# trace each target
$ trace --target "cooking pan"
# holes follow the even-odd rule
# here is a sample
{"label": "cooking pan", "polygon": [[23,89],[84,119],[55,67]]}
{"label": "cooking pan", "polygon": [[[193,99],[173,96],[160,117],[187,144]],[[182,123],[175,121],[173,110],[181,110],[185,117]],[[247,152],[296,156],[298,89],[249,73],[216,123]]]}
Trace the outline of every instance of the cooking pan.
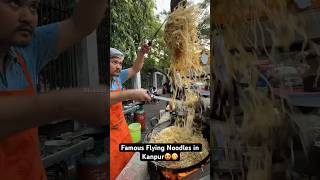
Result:
{"label": "cooking pan", "polygon": [[[187,172],[196,168],[200,168],[201,166],[207,162],[209,162],[210,156],[210,150],[209,148],[209,153],[204,159],[197,163],[188,167],[180,168],[170,168],[162,166],[158,164],[154,161],[148,161],[148,170],[150,175],[152,175],[152,173],[156,173],[160,170],[161,171],[168,171],[174,173],[180,173]],[[168,127],[173,125],[175,121],[174,118],[171,118],[170,120],[160,123],[153,128],[150,132],[146,134],[144,141],[146,143],[150,141],[151,136],[153,132],[159,132],[164,129]],[[209,142],[210,142],[210,126],[207,124],[203,123],[202,133],[205,139]],[[156,175],[159,176],[159,174]],[[157,176],[152,176],[155,177]]]}

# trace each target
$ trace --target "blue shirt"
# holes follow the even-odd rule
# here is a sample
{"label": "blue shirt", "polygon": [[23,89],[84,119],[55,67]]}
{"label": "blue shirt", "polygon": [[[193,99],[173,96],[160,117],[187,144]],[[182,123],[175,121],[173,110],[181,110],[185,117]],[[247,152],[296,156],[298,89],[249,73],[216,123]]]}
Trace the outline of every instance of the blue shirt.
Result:
{"label": "blue shirt", "polygon": [[24,75],[21,67],[16,58],[16,53],[19,53],[24,59],[29,73],[33,82],[34,89],[38,81],[38,75],[42,68],[52,60],[56,58],[58,54],[57,52],[58,40],[58,24],[54,23],[36,28],[32,36],[31,42],[25,47],[11,47],[5,61],[5,70],[6,82],[3,82],[0,78],[0,91],[6,91],[23,89],[27,87],[27,82]]}
{"label": "blue shirt", "polygon": [[128,79],[128,69],[125,69],[121,71],[119,75],[120,76],[114,77],[113,78],[111,85],[110,90],[118,90],[118,86],[116,82],[117,79],[120,86],[120,87],[122,91],[123,86],[122,88],[122,84]]}

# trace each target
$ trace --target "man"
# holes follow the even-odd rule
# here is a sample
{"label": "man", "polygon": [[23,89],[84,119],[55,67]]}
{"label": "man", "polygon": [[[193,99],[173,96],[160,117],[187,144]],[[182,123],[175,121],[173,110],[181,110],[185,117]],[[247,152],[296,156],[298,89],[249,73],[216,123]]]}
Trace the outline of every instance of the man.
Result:
{"label": "man", "polygon": [[114,180],[120,173],[132,156],[134,154],[130,153],[119,152],[119,144],[124,143],[132,143],[132,139],[124,115],[122,111],[122,101],[129,100],[146,101],[150,101],[151,99],[146,90],[140,89],[122,90],[122,84],[127,80],[131,78],[141,70],[143,66],[144,60],[144,55],[149,52],[150,48],[147,44],[144,44],[138,53],[137,58],[132,67],[127,69],[122,70],[122,64],[124,59],[124,55],[118,50],[110,47],[110,85],[111,83],[110,91],[111,89],[110,98],[111,103],[110,112],[110,179]]}
{"label": "man", "polygon": [[[151,100],[150,96],[148,95],[147,90],[141,89],[135,89],[123,90],[122,84],[127,80],[131,78],[137,74],[142,68],[144,63],[144,54],[148,53],[150,49],[150,48],[146,43],[140,50],[138,54],[137,58],[133,66],[130,68],[122,70],[122,65],[124,58],[124,57],[123,53],[116,49],[112,48],[110,48],[110,81],[111,85],[110,90],[111,90],[110,97],[110,103],[111,105],[115,104],[119,102],[130,100],[142,101],[146,101]],[[121,89],[122,90],[113,94],[113,90],[119,90],[117,89]],[[118,88],[118,84],[116,83],[119,83],[120,88]]]}
{"label": "man", "polygon": [[39,0],[0,0],[0,22],[1,26],[0,31],[0,180],[39,180],[47,179],[40,157],[38,146],[38,142],[37,127],[55,120],[65,118],[69,118],[97,125],[101,125],[103,121],[106,121],[106,114],[105,110],[106,100],[105,92],[98,92],[85,91],[74,89],[37,95],[35,90],[39,72],[45,65],[69,47],[90,33],[96,28],[103,17],[106,7],[106,0],[96,0],[92,1],[84,0],[79,0],[76,6],[72,17],[64,21],[36,28],[38,20],[37,12],[39,5]]}

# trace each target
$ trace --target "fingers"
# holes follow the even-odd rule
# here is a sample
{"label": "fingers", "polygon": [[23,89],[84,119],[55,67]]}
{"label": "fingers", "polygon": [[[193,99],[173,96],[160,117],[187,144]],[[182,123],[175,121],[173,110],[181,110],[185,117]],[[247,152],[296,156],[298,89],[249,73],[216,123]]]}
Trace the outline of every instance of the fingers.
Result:
{"label": "fingers", "polygon": [[146,54],[150,52],[151,48],[151,46],[150,46],[146,43],[145,45],[144,43],[141,47],[141,50],[140,51],[144,54]]}
{"label": "fingers", "polygon": [[149,94],[147,92],[145,95],[145,100],[143,101],[151,101],[151,98]]}
{"label": "fingers", "polygon": [[142,100],[145,101],[151,101],[151,99],[150,95],[149,95],[147,90],[143,89],[141,90],[142,96]]}
{"label": "fingers", "polygon": [[139,89],[135,91],[137,91],[137,99],[140,101],[151,101],[151,99],[150,95],[149,95],[147,90],[143,89]]}

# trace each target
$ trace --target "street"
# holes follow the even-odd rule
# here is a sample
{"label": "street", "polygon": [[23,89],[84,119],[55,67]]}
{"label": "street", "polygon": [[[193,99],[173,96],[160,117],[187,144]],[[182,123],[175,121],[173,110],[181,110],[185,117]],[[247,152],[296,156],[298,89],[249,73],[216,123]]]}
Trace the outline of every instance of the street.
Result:
{"label": "street", "polygon": [[[160,110],[165,109],[167,102],[163,101],[160,101],[156,103],[145,104],[144,106],[144,110],[146,114],[146,125],[147,127],[145,132],[142,132],[142,139],[144,139],[145,134],[150,131],[152,127],[151,123],[151,119],[154,117],[156,117],[158,120],[160,115]],[[160,95],[162,96],[169,97],[169,94],[165,95]]]}

